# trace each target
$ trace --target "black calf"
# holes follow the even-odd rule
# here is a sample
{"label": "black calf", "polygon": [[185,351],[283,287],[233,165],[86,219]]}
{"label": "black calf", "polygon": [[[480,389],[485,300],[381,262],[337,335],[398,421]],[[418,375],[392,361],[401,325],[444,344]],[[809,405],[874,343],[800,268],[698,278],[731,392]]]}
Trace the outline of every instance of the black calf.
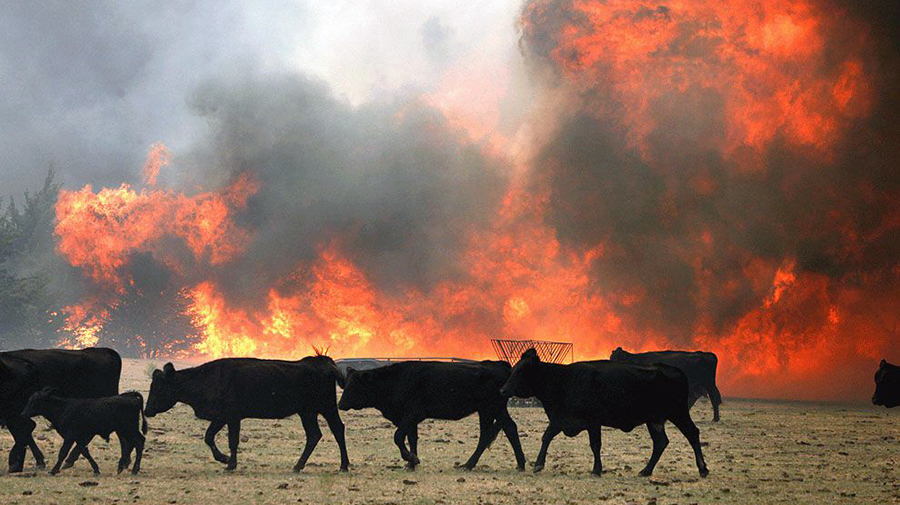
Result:
{"label": "black calf", "polygon": [[[22,414],[28,418],[38,415],[48,418],[54,429],[63,437],[63,444],[60,450],[57,461],[50,473],[55,475],[59,472],[67,455],[70,456],[64,468],[71,467],[79,455],[85,456],[96,475],[100,473],[99,467],[88,450],[88,445],[93,438],[98,435],[108,441],[111,433],[115,432],[120,440],[122,450],[117,472],[120,473],[131,464],[131,451],[136,449],[136,456],[132,473],[136,474],[139,472],[148,424],[143,416],[143,398],[140,393],[130,392],[108,397],[93,399],[83,399],[65,398],[58,396],[52,388],[46,388],[31,396]],[[75,447],[71,455],[69,453],[74,443]]]}

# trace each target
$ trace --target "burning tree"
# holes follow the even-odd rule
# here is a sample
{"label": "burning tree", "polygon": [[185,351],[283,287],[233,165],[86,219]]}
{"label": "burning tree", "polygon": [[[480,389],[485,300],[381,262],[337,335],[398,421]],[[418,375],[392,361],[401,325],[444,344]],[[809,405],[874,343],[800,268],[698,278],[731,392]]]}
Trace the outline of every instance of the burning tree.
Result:
{"label": "burning tree", "polygon": [[200,332],[188,314],[189,300],[169,270],[155,261],[146,253],[137,253],[131,257],[128,267],[131,272],[132,282],[127,285],[119,298],[104,308],[105,320],[97,335],[97,344],[112,347],[126,355],[147,357],[176,356],[189,353]]}

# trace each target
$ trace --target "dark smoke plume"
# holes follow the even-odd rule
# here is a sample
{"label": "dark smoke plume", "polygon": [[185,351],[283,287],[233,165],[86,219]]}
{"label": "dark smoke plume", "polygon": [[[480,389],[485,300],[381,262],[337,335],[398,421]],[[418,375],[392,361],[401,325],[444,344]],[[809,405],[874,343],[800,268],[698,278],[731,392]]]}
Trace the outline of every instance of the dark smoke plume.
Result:
{"label": "dark smoke plume", "polygon": [[223,287],[247,300],[255,298],[317,257],[323,244],[336,239],[346,254],[382,289],[389,291],[411,287],[426,290],[437,281],[460,276],[457,255],[465,244],[466,233],[483,225],[492,214],[503,189],[502,164],[482,154],[480,146],[467,140],[464,133],[451,128],[441,113],[423,104],[413,95],[354,108],[333,98],[325,85],[302,77],[287,75],[271,75],[210,82],[198,89],[188,101],[193,109],[210,122],[212,133],[190,159],[205,180],[226,180],[239,173],[252,173],[261,184],[238,223],[253,230],[253,243],[237,262],[226,269]]}

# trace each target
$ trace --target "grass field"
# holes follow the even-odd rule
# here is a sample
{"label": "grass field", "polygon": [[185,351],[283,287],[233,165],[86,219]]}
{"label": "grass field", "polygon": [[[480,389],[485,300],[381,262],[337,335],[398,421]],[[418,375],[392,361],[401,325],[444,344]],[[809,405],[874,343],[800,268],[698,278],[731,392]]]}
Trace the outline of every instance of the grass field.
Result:
{"label": "grass field", "polygon": [[[559,435],[551,445],[546,469],[539,474],[516,472],[513,455],[502,433],[471,473],[453,467],[466,460],[476,444],[478,425],[475,416],[460,422],[427,421],[420,426],[419,456],[423,464],[414,472],[405,471],[392,441],[393,428],[374,410],[344,413],[351,464],[350,473],[339,473],[337,445],[322,421],[324,436],[302,474],[291,473],[305,441],[298,417],[277,421],[245,420],[237,472],[225,473],[224,466],[213,461],[202,439],[206,424],[193,418],[190,408],[181,405],[150,420],[150,430],[141,475],[115,474],[119,443],[96,439],[90,447],[104,474],[95,477],[84,459],[55,477],[35,469],[29,452],[25,473],[12,476],[0,475],[0,504],[145,503],[207,503],[216,505],[267,503],[349,504],[436,503],[658,504],[725,503],[900,503],[900,409],[893,411],[862,405],[854,406],[726,400],[720,423],[712,423],[709,404],[701,401],[691,412],[701,431],[710,477],[700,480],[687,441],[670,424],[667,431],[671,442],[651,479],[637,476],[650,454],[650,437],[642,427],[629,434],[607,429],[603,433],[604,476],[590,476],[591,456],[586,433],[572,439]],[[512,408],[527,458],[533,462],[546,421],[542,409]],[[126,360],[122,389],[148,390],[147,361]],[[51,466],[61,441],[42,418],[35,435]],[[5,429],[0,437],[3,464],[12,441]],[[219,448],[228,448],[224,429],[219,436]]]}

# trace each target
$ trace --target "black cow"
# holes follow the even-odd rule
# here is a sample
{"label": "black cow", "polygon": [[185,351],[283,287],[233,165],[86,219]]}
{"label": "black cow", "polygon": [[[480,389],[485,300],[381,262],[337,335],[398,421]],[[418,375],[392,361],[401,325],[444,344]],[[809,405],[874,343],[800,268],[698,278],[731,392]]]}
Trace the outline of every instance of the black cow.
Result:
{"label": "black cow", "polygon": [[30,448],[36,459],[39,467],[44,468],[44,457],[31,435],[36,425],[31,419],[25,418],[21,414],[30,395],[37,390],[39,382],[37,367],[29,361],[11,356],[0,354],[0,426],[7,426],[15,442],[9,454],[9,472],[21,471],[23,466],[26,447]]}
{"label": "black cow", "polygon": [[876,389],[872,399],[873,404],[880,405],[890,408],[900,405],[900,366],[889,364],[885,359],[881,360],[879,368],[874,377],[876,385]]}
{"label": "black cow", "polygon": [[[29,418],[39,415],[47,419],[64,440],[56,463],[50,473],[54,475],[58,473],[73,444],[75,444],[74,453],[86,457],[96,475],[100,473],[99,467],[89,452],[88,445],[93,438],[99,435],[108,442],[110,434],[115,432],[119,439],[122,450],[117,472],[120,473],[131,464],[131,450],[137,450],[132,474],[139,473],[147,428],[147,422],[143,414],[143,396],[137,392],[128,392],[113,396],[89,399],[60,397],[54,388],[46,388],[33,394],[26,405],[22,415]],[[71,467],[75,459],[70,459],[64,468]]]}
{"label": "black cow", "polygon": [[676,351],[664,351],[640,353],[630,353],[619,347],[611,353],[610,361],[648,365],[660,363],[679,368],[687,376],[689,387],[688,405],[690,409],[701,396],[708,396],[713,409],[713,421],[717,422],[720,420],[719,407],[722,402],[720,393],[716,385],[717,357],[714,353],[699,351],[694,352]]}
{"label": "black cow", "polygon": [[[299,413],[306,435],[306,446],[293,471],[301,471],[322,435],[317,419],[319,414],[324,417],[340,448],[342,471],[347,471],[349,464],[345,443],[344,428],[337,409],[335,383],[344,387],[344,378],[331,358],[324,356],[311,356],[298,361],[265,360],[250,358],[228,358],[212,361],[199,366],[178,371],[168,362],[162,370],[154,371],[145,413],[150,417],[170,409],[179,401],[191,406],[197,418],[211,422],[204,438],[215,460],[227,464],[227,471],[236,469],[241,420],[247,418],[280,419]],[[215,445],[215,435],[227,424],[230,457],[226,457]]]}
{"label": "black cow", "polygon": [[[348,370],[347,383],[339,404],[341,410],[376,408],[397,427],[394,438],[402,459],[407,461],[407,468],[413,469],[420,463],[417,453],[417,424],[426,419],[459,420],[476,412],[479,416],[480,435],[477,447],[463,467],[470,470],[475,467],[481,455],[502,429],[506,435],[513,449],[519,470],[524,470],[525,462],[516,426],[507,409],[507,400],[500,395],[500,388],[509,376],[511,369],[508,363],[499,361],[487,361],[467,363],[455,363],[424,361],[398,362],[381,368],[362,371]],[[404,444],[409,440],[409,450]]]}
{"label": "black cow", "polygon": [[[35,392],[47,387],[55,387],[61,396],[76,398],[96,398],[118,394],[119,381],[121,373],[121,358],[115,350],[104,348],[91,348],[82,350],[65,350],[59,349],[41,350],[27,349],[0,353],[0,391],[0,419],[6,424],[15,440],[9,455],[9,472],[21,472],[24,466],[26,447],[31,449],[37,466],[42,469],[45,465],[44,456],[35,443],[32,434],[35,424],[32,420],[20,415],[29,397]],[[78,455],[74,452],[70,459],[73,464]]]}
{"label": "black cow", "polygon": [[647,425],[653,442],[652,456],[640,475],[650,476],[668,442],[665,430],[665,421],[671,421],[689,441],[694,451],[697,465],[701,476],[708,476],[708,470],[703,458],[698,430],[691,418],[687,405],[688,387],[687,378],[679,369],[662,364],[650,365],[636,365],[606,361],[578,362],[568,365],[543,363],[533,348],[523,354],[501,392],[504,396],[537,397],[541,402],[549,421],[534,468],[535,473],[543,469],[550,441],[560,432],[572,437],[587,429],[594,458],[593,474],[600,475],[602,471],[601,456],[601,426],[608,426],[629,432],[642,423]]}

